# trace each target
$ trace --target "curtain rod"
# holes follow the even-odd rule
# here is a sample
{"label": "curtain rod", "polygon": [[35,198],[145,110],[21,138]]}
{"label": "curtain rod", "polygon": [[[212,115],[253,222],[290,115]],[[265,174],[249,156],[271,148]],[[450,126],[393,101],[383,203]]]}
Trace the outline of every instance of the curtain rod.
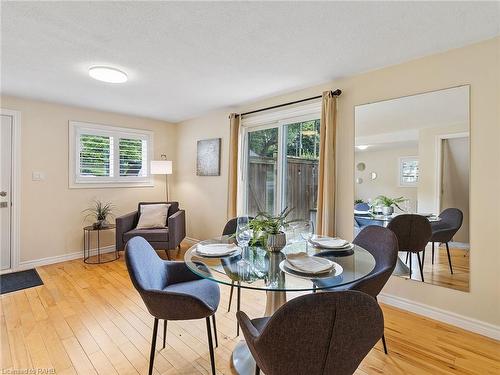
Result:
{"label": "curtain rod", "polygon": [[[260,112],[264,111],[278,108],[299,103],[311,100],[322,98],[322,95],[312,97],[303,99],[290,102],[277,105],[264,108],[251,111],[240,114],[240,116],[243,116]],[[337,90],[331,91],[332,94],[336,96],[340,96],[342,92],[340,89],[335,89]]]}

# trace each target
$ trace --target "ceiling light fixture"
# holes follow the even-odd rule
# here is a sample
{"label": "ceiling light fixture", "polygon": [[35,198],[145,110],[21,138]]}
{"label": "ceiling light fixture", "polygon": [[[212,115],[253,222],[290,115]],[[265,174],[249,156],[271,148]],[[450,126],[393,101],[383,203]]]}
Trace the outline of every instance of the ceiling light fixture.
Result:
{"label": "ceiling light fixture", "polygon": [[122,83],[127,82],[128,78],[126,73],[118,69],[106,66],[93,66],[89,68],[89,76],[97,80],[109,83]]}
{"label": "ceiling light fixture", "polygon": [[359,150],[365,150],[370,146],[368,145],[360,145],[356,146]]}

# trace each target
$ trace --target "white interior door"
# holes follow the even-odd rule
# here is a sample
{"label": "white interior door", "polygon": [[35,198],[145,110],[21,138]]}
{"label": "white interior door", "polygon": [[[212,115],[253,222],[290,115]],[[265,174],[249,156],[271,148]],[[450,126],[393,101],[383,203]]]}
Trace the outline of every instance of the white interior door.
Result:
{"label": "white interior door", "polygon": [[1,115],[0,142],[1,153],[0,154],[0,243],[1,249],[0,256],[1,270],[10,269],[12,264],[11,237],[11,203],[12,181],[12,135],[13,117],[6,115]]}

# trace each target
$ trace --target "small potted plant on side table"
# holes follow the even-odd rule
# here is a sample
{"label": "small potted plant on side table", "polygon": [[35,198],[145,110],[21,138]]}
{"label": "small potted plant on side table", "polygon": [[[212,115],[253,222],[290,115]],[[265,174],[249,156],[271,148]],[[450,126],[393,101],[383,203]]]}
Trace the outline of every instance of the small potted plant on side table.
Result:
{"label": "small potted plant on side table", "polygon": [[112,212],[113,206],[110,202],[104,203],[99,200],[94,200],[94,206],[86,209],[82,212],[87,213],[84,220],[85,220],[89,217],[93,217],[96,221],[92,225],[94,229],[101,229],[106,228],[109,224],[107,221],[108,216],[113,216]]}

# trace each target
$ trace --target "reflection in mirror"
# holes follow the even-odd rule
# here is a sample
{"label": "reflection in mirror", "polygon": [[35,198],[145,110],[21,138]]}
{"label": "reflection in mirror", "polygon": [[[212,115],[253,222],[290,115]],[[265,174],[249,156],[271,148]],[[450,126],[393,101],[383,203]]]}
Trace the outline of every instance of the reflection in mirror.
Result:
{"label": "reflection in mirror", "polygon": [[[427,244],[416,248],[400,249],[398,261],[394,274],[414,280],[464,291],[469,291],[469,176],[470,172],[469,151],[469,85],[357,106],[355,110],[355,195],[354,235],[368,225],[378,225],[391,228],[401,240],[402,236],[397,227],[413,234],[408,242]],[[391,223],[400,214],[413,214],[421,217],[402,217]],[[424,227],[419,231],[415,227],[417,221]],[[364,169],[358,168],[362,160]],[[368,173],[365,169],[377,171]],[[404,225],[395,225],[398,221]]]}
{"label": "reflection in mirror", "polygon": [[357,163],[357,170],[360,171],[364,171],[366,167],[365,163],[361,162]]}

